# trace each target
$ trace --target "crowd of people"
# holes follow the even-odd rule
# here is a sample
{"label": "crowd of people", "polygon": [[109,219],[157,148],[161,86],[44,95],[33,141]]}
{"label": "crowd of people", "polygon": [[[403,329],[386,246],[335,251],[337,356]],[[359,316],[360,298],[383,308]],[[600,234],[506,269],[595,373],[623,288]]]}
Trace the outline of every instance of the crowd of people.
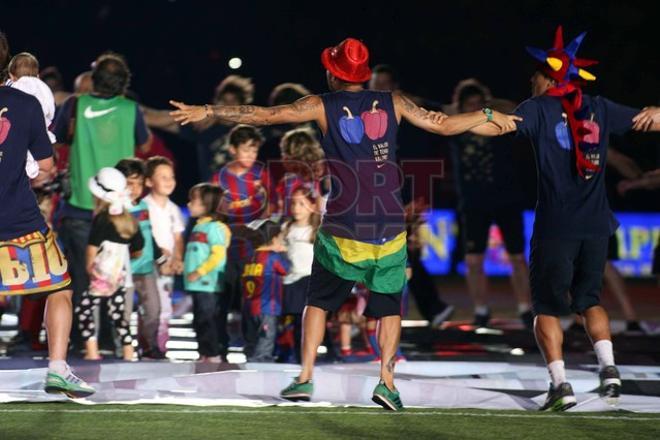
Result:
{"label": "crowd of people", "polygon": [[[300,362],[302,319],[313,256],[313,245],[331,185],[317,129],[311,124],[279,124],[266,134],[250,124],[232,124],[218,118],[192,126],[179,126],[166,110],[155,110],[135,103],[128,89],[131,70],[119,54],[103,53],[92,65],[92,71],[82,73],[75,79],[73,95],[63,92],[61,77],[53,66],[40,71],[38,61],[31,53],[14,55],[8,67],[12,88],[32,82],[46,118],[45,123],[57,157],[57,178],[40,182],[36,173],[31,175],[42,212],[63,246],[72,280],[74,314],[73,347],[81,350],[87,360],[100,360],[98,318],[95,312],[104,298],[103,308],[117,336],[123,359],[145,358],[166,359],[169,320],[173,315],[172,296],[177,275],[183,278],[183,288],[190,296],[201,361],[218,362],[226,358],[230,344],[226,317],[232,309],[248,311],[242,317],[246,352],[251,360],[295,359]],[[198,173],[204,182],[191,187],[187,222],[180,208],[170,200],[176,184],[174,157],[162,148],[151,148],[159,129],[182,136],[197,143]],[[435,284],[421,262],[421,243],[410,240],[409,284],[422,314],[433,327],[439,327],[455,309],[440,299]],[[345,357],[353,354],[351,335],[354,324],[363,330],[366,354],[378,357],[375,320],[361,316],[368,289],[358,285],[346,306],[336,316],[341,335],[337,354]],[[240,105],[252,102],[254,87],[248,78],[233,75],[218,83],[213,101],[221,105]],[[22,302],[19,341],[40,348],[40,320],[32,317],[43,313],[44,301],[34,307],[28,296]],[[276,87],[268,100],[274,105],[290,104],[310,93],[301,85],[287,82]],[[388,87],[383,81],[393,72],[384,66],[374,71],[372,87]],[[422,225],[419,213],[408,211],[410,238]],[[251,352],[260,329],[268,329],[268,345]],[[131,335],[129,324],[133,309],[139,310],[138,334]],[[294,342],[291,348],[275,347],[276,339]],[[270,178],[273,172],[280,175],[276,182]],[[34,169],[33,159],[25,170]],[[271,236],[278,227],[282,234]],[[261,254],[262,247],[273,255]],[[260,225],[259,219],[271,219]]]}
{"label": "crowd of people", "polygon": [[[551,112],[560,101],[529,101],[518,108],[508,101],[495,99],[484,85],[471,79],[458,84],[452,105],[433,113],[417,106],[426,100],[399,91],[394,68],[382,65],[370,71],[366,46],[351,38],[322,54],[332,94],[313,95],[301,84],[285,83],[274,88],[267,107],[252,106],[254,86],[249,79],[232,74],[218,84],[211,105],[192,106],[172,101],[175,111],[151,109],[138,103],[129,89],[131,73],[126,60],[118,53],[103,53],[76,79],[74,93],[66,95],[56,68],[39,69],[37,57],[25,52],[9,58],[8,43],[4,42],[8,78],[3,89],[15,88],[35,97],[41,109],[28,102],[29,129],[27,157],[12,159],[38,200],[42,222],[30,217],[33,231],[41,231],[49,266],[40,280],[36,263],[46,257],[29,254],[34,282],[2,270],[3,285],[15,278],[23,294],[32,293],[26,282],[52,291],[69,292],[67,270],[57,275],[53,261],[66,258],[71,288],[72,347],[89,360],[101,360],[99,323],[112,323],[118,352],[125,361],[166,358],[177,278],[190,301],[200,362],[225,362],[230,344],[228,314],[239,310],[246,357],[249,362],[300,362],[304,370],[281,395],[290,400],[310,399],[312,392],[312,372],[319,344],[336,345],[326,333],[328,319],[337,320],[340,357],[353,355],[352,326],[359,327],[367,354],[382,361],[381,380],[374,392],[374,401],[389,409],[403,408],[393,381],[394,363],[405,358],[397,346],[409,291],[430,326],[439,327],[455,310],[443,301],[420,259],[424,233],[423,200],[402,207],[400,175],[396,163],[397,128],[400,119],[431,133],[451,136],[467,269],[467,289],[473,301],[475,326],[487,326],[492,316],[486,299],[487,283],[483,267],[490,225],[496,223],[503,233],[512,268],[511,282],[522,324],[532,330],[536,315],[537,335],[553,377],[547,408],[564,409],[574,403],[564,377],[557,316],[568,311],[581,312],[609,384],[620,387],[607,331],[596,294],[602,240],[591,240],[592,228],[606,237],[614,232],[605,215],[595,223],[592,213],[602,210],[596,201],[579,207],[568,220],[552,202],[554,195],[546,186],[574,180],[572,176],[542,174],[539,196],[551,207],[537,218],[531,279],[523,251],[522,195],[511,164],[507,139],[490,137],[514,130],[543,144],[542,126],[534,112]],[[170,199],[177,185],[177,169],[192,164],[174,159],[157,135],[160,129],[195,143],[199,182],[188,191],[187,215]],[[20,316],[21,337],[37,347],[44,313],[51,313],[55,295],[22,297]],[[633,109],[585,97],[599,115],[604,114],[613,132],[632,128]],[[556,63],[538,71],[532,85],[562,97],[571,92],[554,87],[570,74]],[[77,396],[92,392],[85,382],[58,384],[71,370],[52,363],[47,388]],[[598,154],[575,154],[579,178],[601,180]],[[556,273],[552,255],[569,254],[586,278],[571,286],[573,262]],[[22,236],[10,228],[16,224],[0,214],[3,241]],[[554,162],[559,151],[539,144],[540,161]],[[573,120],[566,120],[566,140],[578,141]],[[12,114],[12,128],[16,112],[8,97],[0,106]],[[138,333],[131,333],[130,317],[138,309]],[[31,194],[23,194],[11,203],[28,204]],[[628,304],[627,317],[633,330],[636,319]],[[642,119],[643,129],[655,129],[656,122]],[[550,231],[560,231],[563,242],[552,241]],[[60,334],[58,360],[65,362]],[[343,70],[350,54],[354,69]],[[48,329],[49,344],[58,330]],[[571,289],[572,303],[561,296]],[[562,98],[562,105],[582,105]],[[0,145],[7,134],[0,125]],[[56,165],[46,164],[55,151]],[[562,217],[563,225],[550,222]]]}

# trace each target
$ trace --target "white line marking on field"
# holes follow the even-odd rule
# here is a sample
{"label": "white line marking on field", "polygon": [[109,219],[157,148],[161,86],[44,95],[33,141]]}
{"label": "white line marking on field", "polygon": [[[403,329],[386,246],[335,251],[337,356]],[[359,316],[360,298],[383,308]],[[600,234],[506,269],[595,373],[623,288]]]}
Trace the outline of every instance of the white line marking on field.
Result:
{"label": "white line marking on field", "polygon": [[485,413],[431,411],[423,412],[390,412],[338,410],[328,411],[313,411],[307,410],[295,411],[270,409],[256,410],[224,409],[142,409],[135,408],[127,409],[82,409],[78,410],[68,409],[45,409],[41,408],[27,409],[0,409],[0,414],[9,413],[103,413],[123,413],[158,414],[179,414],[183,413],[202,414],[262,414],[267,413],[279,415],[306,415],[310,414],[325,415],[339,414],[343,415],[388,416],[459,416],[482,417],[511,418],[549,418],[564,419],[568,418],[600,420],[660,421],[660,417],[641,417],[594,415],[579,415],[569,412],[570,416],[545,414],[529,414]]}

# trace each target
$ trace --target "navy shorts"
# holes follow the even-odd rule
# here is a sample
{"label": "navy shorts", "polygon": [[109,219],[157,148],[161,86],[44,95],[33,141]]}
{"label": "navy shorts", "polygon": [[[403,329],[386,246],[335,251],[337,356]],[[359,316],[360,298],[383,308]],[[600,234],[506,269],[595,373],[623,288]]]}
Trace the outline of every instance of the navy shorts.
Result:
{"label": "navy shorts", "polygon": [[[348,298],[355,284],[355,281],[346,280],[325,269],[315,258],[312,267],[312,274],[310,278],[307,305],[317,307],[330,312],[337,312]],[[378,319],[387,316],[401,315],[401,307],[402,293],[383,293],[371,292],[364,313],[365,316]]]}
{"label": "navy shorts", "polygon": [[530,280],[533,310],[536,315],[564,316],[573,313],[581,313],[593,306],[599,305],[602,288],[604,269],[608,254],[608,237],[578,240],[562,239],[538,239],[533,237],[531,241],[530,266]]}
{"label": "navy shorts", "polygon": [[291,315],[302,314],[307,301],[307,295],[310,278],[311,277],[307,276],[298,280],[293,283],[284,285],[284,290],[282,308],[282,315]]}

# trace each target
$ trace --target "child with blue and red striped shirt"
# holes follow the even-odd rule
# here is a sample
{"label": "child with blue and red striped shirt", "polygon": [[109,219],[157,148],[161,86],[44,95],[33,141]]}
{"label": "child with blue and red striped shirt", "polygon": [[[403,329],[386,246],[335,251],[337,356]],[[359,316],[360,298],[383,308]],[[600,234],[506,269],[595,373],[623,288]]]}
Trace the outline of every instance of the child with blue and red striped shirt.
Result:
{"label": "child with blue and red striped shirt", "polygon": [[241,124],[234,127],[229,134],[229,151],[233,159],[212,176],[211,183],[217,184],[223,192],[223,207],[229,224],[244,225],[258,218],[262,218],[269,209],[269,204],[273,199],[274,195],[271,190],[271,183],[269,174],[264,164],[257,162],[258,151],[264,141],[263,135],[257,128],[249,125]]}
{"label": "child with blue and red striped shirt", "polygon": [[243,319],[242,323],[245,342],[245,352],[249,362],[269,362],[274,360],[273,354],[277,330],[278,318],[282,312],[283,286],[283,278],[289,272],[290,264],[286,256],[283,233],[279,224],[270,220],[258,220],[248,224],[243,233],[253,243],[255,250],[253,255],[249,262],[245,264],[241,279],[243,294]]}
{"label": "child with blue and red striped shirt", "polygon": [[227,329],[227,316],[230,309],[240,309],[241,289],[241,277],[243,267],[250,258],[254,248],[238,231],[245,225],[257,219],[263,218],[268,215],[274,195],[271,189],[271,180],[265,166],[257,161],[259,149],[264,142],[264,138],[258,129],[250,125],[239,124],[229,132],[229,152],[233,159],[212,176],[211,181],[220,187],[222,194],[219,210],[226,220],[233,237],[227,252],[227,262],[225,270],[224,285],[221,289],[218,320],[219,342],[222,356],[226,356],[229,343],[229,335]]}

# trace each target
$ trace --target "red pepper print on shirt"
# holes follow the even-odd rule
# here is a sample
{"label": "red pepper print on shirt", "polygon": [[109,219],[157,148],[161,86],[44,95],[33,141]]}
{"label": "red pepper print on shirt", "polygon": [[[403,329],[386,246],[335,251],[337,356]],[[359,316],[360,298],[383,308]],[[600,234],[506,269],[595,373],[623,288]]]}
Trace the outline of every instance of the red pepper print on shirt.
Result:
{"label": "red pepper print on shirt", "polygon": [[[370,140],[375,141],[384,137],[387,131],[388,125],[388,115],[386,111],[377,108],[379,101],[374,99],[370,110],[361,112],[360,118],[356,118],[348,107],[345,106],[341,109],[347,114],[339,119],[340,134],[345,141],[350,144],[359,144],[362,140],[365,134]],[[378,167],[380,168],[389,156],[389,145],[386,141],[382,143],[376,143],[372,145],[375,162],[379,162]]]}
{"label": "red pepper print on shirt", "polygon": [[380,109],[377,109],[378,101],[374,99],[371,111],[365,111],[360,115],[363,122],[365,132],[368,138],[372,140],[376,140],[383,137],[386,133],[387,127],[388,116],[386,112]]}
{"label": "red pepper print on shirt", "polygon": [[5,108],[0,109],[0,144],[4,143],[8,136],[9,132],[11,128],[11,122],[6,118],[2,116],[4,113],[8,111],[8,107],[3,107]]}

